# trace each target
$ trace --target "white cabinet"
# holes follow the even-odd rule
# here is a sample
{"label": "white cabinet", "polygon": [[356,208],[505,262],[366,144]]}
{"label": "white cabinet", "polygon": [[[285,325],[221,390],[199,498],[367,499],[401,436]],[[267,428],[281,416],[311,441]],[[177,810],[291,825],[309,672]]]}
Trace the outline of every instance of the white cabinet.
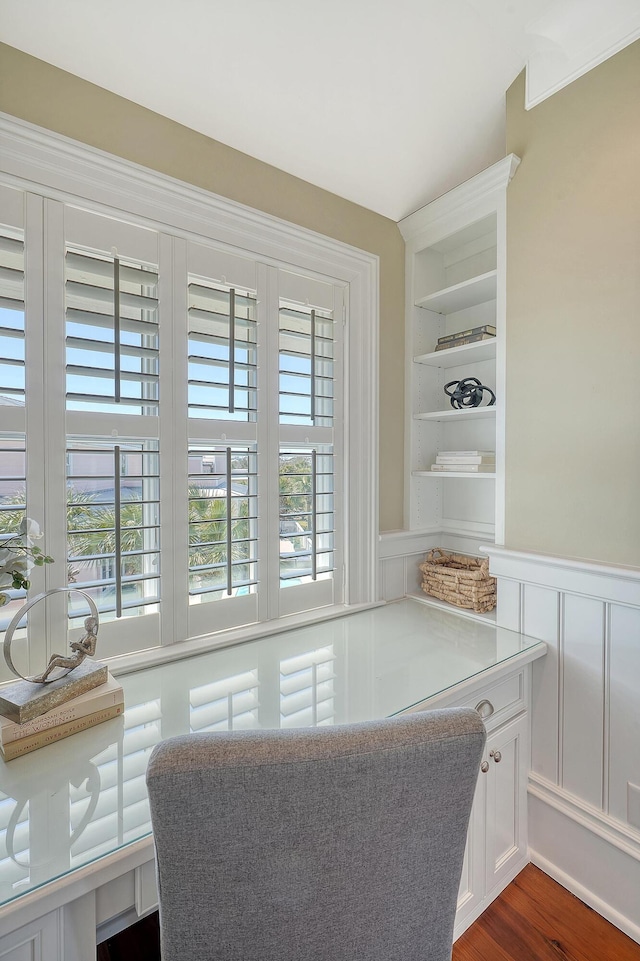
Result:
{"label": "white cabinet", "polygon": [[[503,540],[504,471],[506,188],[520,160],[512,155],[403,220],[399,225],[406,242],[406,305],[407,394],[405,528],[437,534],[441,546],[477,554],[478,544]],[[454,471],[444,474],[430,470],[439,451],[495,451],[495,469],[476,473]],[[455,410],[444,390],[446,383],[472,377],[491,389],[497,397],[495,406],[489,406],[490,394],[486,393],[480,407]],[[495,330],[495,336],[485,335],[487,339],[436,350],[438,339],[485,327]]]}
{"label": "white cabinet", "polygon": [[530,668],[526,667],[512,671],[490,685],[472,685],[464,696],[442,695],[417,706],[416,710],[447,707],[464,706],[477,709],[483,718],[487,731],[487,739],[482,759],[471,815],[459,892],[454,935],[456,940],[528,862],[527,815],[527,785],[530,757],[530,717],[528,711],[530,683]]}
{"label": "white cabinet", "polygon": [[59,911],[54,911],[0,938],[0,961],[66,961],[62,952],[61,925],[61,916]]}
{"label": "white cabinet", "polygon": [[485,890],[488,894],[497,888],[501,890],[521,868],[527,853],[526,836],[526,799],[529,745],[528,729],[529,719],[522,715],[489,735],[485,752],[488,771],[480,773],[486,797]]}

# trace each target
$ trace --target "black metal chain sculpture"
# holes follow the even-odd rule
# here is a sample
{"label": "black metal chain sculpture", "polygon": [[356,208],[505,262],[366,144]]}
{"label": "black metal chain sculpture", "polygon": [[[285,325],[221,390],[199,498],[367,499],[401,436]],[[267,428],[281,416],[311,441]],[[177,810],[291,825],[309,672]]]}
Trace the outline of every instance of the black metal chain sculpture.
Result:
{"label": "black metal chain sculpture", "polygon": [[488,387],[481,384],[480,380],[474,377],[469,377],[459,380],[454,380],[448,383],[444,387],[444,391],[450,399],[451,406],[455,409],[475,408],[481,405],[485,390],[490,396],[490,400],[486,406],[491,406],[495,405],[496,399],[494,392]]}

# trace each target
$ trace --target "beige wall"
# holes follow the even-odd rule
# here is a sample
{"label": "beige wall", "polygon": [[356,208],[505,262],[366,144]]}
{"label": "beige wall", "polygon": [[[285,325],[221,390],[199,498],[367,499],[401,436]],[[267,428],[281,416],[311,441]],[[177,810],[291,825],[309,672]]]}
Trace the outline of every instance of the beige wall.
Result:
{"label": "beige wall", "polygon": [[524,75],[520,76],[507,93],[507,150],[523,158],[508,192],[507,457],[506,546],[640,567],[640,42],[635,43],[530,111],[524,111]]}
{"label": "beige wall", "polygon": [[404,272],[404,244],[395,222],[272,167],[61,70],[0,43],[0,110],[90,145],[378,255],[380,260],[380,525],[382,530],[402,528],[403,506]]}

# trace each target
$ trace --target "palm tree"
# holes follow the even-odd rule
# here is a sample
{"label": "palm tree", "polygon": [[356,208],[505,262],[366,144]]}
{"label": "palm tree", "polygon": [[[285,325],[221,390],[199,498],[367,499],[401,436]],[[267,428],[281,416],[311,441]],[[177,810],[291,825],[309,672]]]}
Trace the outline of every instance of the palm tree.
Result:
{"label": "palm tree", "polygon": [[[250,522],[248,518],[248,499],[231,499],[232,517],[228,518],[226,491],[213,496],[210,489],[204,489],[196,485],[190,485],[188,507],[189,533],[189,568],[197,578],[199,568],[203,575],[210,574],[217,568],[222,571],[225,565],[235,560],[250,560],[251,546],[249,541],[250,533]],[[228,557],[228,524],[231,524],[231,558]]]}

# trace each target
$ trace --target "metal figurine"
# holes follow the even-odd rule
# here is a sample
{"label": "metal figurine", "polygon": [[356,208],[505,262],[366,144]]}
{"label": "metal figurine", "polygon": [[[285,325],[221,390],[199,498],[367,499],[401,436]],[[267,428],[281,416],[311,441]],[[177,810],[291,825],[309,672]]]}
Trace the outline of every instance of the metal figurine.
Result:
{"label": "metal figurine", "polygon": [[463,409],[476,408],[480,406],[483,400],[485,390],[490,396],[489,402],[486,406],[494,406],[496,401],[495,393],[488,387],[481,384],[480,380],[474,377],[468,377],[463,379],[451,381],[444,386],[444,391],[450,399],[451,406],[455,409]]}
{"label": "metal figurine", "polygon": [[34,683],[45,683],[51,672],[57,668],[63,668],[71,671],[80,665],[88,655],[92,657],[95,653],[97,641],[98,617],[90,616],[85,619],[84,624],[87,633],[78,641],[70,642],[70,648],[74,653],[69,656],[54,654],[50,657],[46,670],[42,674],[29,679]]}

